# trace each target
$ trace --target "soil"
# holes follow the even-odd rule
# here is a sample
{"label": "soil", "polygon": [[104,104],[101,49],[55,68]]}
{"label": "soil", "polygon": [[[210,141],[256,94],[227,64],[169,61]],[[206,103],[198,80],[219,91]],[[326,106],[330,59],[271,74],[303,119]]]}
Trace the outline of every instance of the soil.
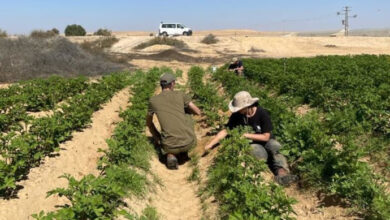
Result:
{"label": "soil", "polygon": [[46,157],[42,164],[38,167],[31,169],[27,179],[18,183],[22,188],[18,193],[18,197],[8,200],[0,200],[0,220],[18,220],[33,219],[30,214],[39,213],[42,209],[46,212],[55,210],[59,205],[63,205],[68,203],[67,199],[56,196],[51,196],[46,199],[46,193],[58,187],[67,187],[67,182],[64,178],[57,178],[65,173],[72,174],[76,179],[80,179],[84,176],[89,174],[98,175],[97,164],[98,159],[103,155],[97,151],[99,148],[104,149],[108,148],[105,140],[111,136],[116,124],[120,121],[119,112],[121,108],[125,109],[128,104],[129,96],[129,88],[125,88],[116,94],[108,103],[104,104],[102,109],[94,113],[92,117],[92,124],[87,128],[79,132],[74,132],[72,140],[66,142],[60,145],[59,157]]}
{"label": "soil", "polygon": [[[149,32],[117,32],[113,34],[120,40],[110,49],[111,53],[126,57],[129,63],[140,69],[166,66],[184,71],[180,84],[186,83],[187,79],[186,73],[193,64],[206,68],[210,66],[220,66],[228,62],[233,56],[246,57],[309,57],[319,55],[375,54],[390,54],[390,38],[378,37],[298,37],[293,34],[277,33],[267,33],[248,30],[226,30],[222,31],[211,31],[195,32],[194,36],[188,37],[181,36],[176,38],[183,40],[190,47],[186,50],[178,50],[168,46],[155,46],[139,51],[132,49],[137,45],[150,39]],[[64,173],[69,173],[77,178],[90,174],[98,174],[96,163],[101,154],[97,152],[98,148],[108,148],[104,140],[111,136],[116,123],[120,120],[118,115],[119,107],[125,108],[129,97],[128,89],[124,89],[99,111],[94,113],[92,126],[80,132],[75,132],[73,139],[61,145],[61,150],[58,157],[46,158],[43,164],[39,167],[32,169],[27,179],[19,183],[23,188],[18,192],[19,197],[9,200],[0,200],[0,219],[33,219],[29,216],[42,210],[49,211],[56,209],[58,205],[62,205],[67,203],[66,199],[53,196],[46,198],[46,192],[58,187],[66,187],[66,180],[56,178]],[[200,185],[186,181],[192,170],[189,163],[180,166],[178,170],[169,170],[155,156],[151,162],[151,170],[160,180],[162,185],[157,187],[143,200],[138,201],[124,200],[128,202],[133,202],[131,206],[138,214],[148,204],[156,208],[162,219],[198,219],[205,216],[216,219],[218,206],[212,198],[204,202],[209,207],[206,214],[202,209],[202,204],[197,194]],[[348,210],[339,204],[327,205],[313,192],[301,192],[297,186],[292,186],[285,191],[290,196],[296,198],[298,202],[294,207],[298,219],[348,219]],[[216,153],[215,149],[206,157],[202,157],[199,162],[202,185],[207,178],[206,172]],[[196,131],[199,142],[195,152],[201,154],[204,146],[212,137],[206,135],[205,129],[197,124]],[[214,34],[219,40],[218,44],[207,45],[199,42],[209,33]],[[94,36],[68,38],[75,42],[82,42],[86,40],[97,40]],[[305,114],[308,109],[304,107],[298,110],[297,114]],[[272,180],[272,176],[268,174],[266,179]],[[337,47],[325,47],[325,45],[334,45]]]}

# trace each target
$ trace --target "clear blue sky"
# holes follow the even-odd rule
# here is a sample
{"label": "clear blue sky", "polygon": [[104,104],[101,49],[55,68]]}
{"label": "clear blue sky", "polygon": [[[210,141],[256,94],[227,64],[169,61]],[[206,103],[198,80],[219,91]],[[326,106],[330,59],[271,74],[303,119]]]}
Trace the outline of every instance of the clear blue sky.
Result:
{"label": "clear blue sky", "polygon": [[106,28],[116,31],[135,30],[156,31],[160,21],[170,21],[181,22],[195,30],[218,29],[253,29],[263,31],[292,31],[331,30],[342,29],[341,17],[336,15],[336,11],[341,11],[342,7],[347,5],[352,7],[352,13],[359,16],[355,19],[351,19],[351,29],[370,28],[390,28],[390,0],[266,0],[191,0],[71,0],[0,0],[0,29],[6,30],[10,34],[26,34],[35,29],[50,29],[56,26],[62,33],[67,24],[80,24],[89,31],[94,31],[99,28]]}

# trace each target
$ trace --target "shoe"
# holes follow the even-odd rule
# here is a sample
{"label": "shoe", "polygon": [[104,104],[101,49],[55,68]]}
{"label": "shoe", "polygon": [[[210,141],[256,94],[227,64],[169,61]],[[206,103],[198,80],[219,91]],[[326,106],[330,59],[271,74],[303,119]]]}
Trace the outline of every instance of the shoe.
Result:
{"label": "shoe", "polygon": [[175,155],[171,154],[168,154],[167,157],[167,162],[166,164],[168,169],[178,169],[178,161]]}
{"label": "shoe", "polygon": [[287,175],[279,176],[281,175],[275,176],[275,181],[279,184],[283,186],[288,186],[292,183],[298,180],[298,176],[290,174],[285,174]]}

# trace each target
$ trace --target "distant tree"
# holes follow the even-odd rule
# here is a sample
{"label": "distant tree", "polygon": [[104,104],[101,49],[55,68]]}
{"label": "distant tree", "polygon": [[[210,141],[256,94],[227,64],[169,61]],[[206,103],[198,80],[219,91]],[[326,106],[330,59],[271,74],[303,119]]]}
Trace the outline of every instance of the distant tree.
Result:
{"label": "distant tree", "polygon": [[8,36],[6,31],[5,31],[1,29],[0,30],[0,37],[7,37]]}
{"label": "distant tree", "polygon": [[86,31],[85,30],[81,25],[73,24],[74,25],[69,25],[66,27],[64,33],[65,31],[65,36],[84,36],[86,35]]}

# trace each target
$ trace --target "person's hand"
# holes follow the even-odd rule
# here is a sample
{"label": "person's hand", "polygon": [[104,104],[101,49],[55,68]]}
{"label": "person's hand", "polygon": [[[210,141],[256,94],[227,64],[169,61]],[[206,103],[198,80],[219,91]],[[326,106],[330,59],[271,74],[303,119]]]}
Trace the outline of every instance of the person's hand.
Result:
{"label": "person's hand", "polygon": [[206,150],[204,151],[210,151],[212,149],[213,145],[207,144],[209,145],[206,145],[204,149]]}
{"label": "person's hand", "polygon": [[244,138],[250,139],[249,138],[250,134],[249,133],[245,133],[241,136]]}

